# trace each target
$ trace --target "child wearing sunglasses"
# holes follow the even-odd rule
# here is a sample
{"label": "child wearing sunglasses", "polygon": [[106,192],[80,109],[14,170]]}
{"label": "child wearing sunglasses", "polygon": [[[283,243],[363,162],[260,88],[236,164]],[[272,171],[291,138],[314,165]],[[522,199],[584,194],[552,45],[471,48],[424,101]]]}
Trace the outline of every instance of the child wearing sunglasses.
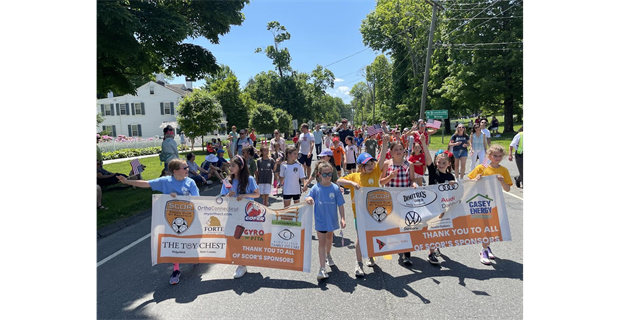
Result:
{"label": "child wearing sunglasses", "polygon": [[[333,169],[332,165],[325,161],[320,161],[317,165],[316,179],[320,182],[311,188],[308,195],[305,199],[306,203],[311,205],[314,204],[314,220],[319,242],[319,257],[320,267],[317,279],[321,280],[329,277],[326,270],[326,264],[331,267],[335,265],[330,254],[333,241],[333,231],[342,228],[346,227],[344,212],[344,197],[340,191],[339,187],[331,181],[333,174]],[[340,221],[338,221],[338,211],[340,214]]]}
{"label": "child wearing sunglasses", "polygon": [[[159,191],[164,194],[168,194],[174,198],[178,195],[187,196],[199,196],[199,190],[194,180],[188,177],[189,167],[185,161],[178,159],[172,159],[168,165],[168,169],[172,174],[172,176],[165,176],[147,181],[143,180],[129,180],[122,176],[117,176],[117,177],[121,183],[141,188],[150,188],[155,191]],[[180,272],[179,263],[173,263],[173,272],[170,277],[169,283],[173,285],[178,283],[180,279]]]}

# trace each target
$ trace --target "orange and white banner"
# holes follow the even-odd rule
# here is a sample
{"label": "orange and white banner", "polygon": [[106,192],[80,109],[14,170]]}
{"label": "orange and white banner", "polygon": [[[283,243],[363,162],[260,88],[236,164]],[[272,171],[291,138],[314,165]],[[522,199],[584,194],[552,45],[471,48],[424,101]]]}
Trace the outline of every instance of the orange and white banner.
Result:
{"label": "orange and white banner", "polygon": [[220,263],[283,269],[310,272],[313,207],[304,203],[291,206],[287,209],[273,210],[258,203],[247,200],[237,201],[235,197],[201,197],[179,196],[173,198],[169,195],[153,195],[152,209],[151,246],[152,264],[165,263]]}
{"label": "orange and white banner", "polygon": [[501,185],[495,176],[487,176],[476,182],[470,180],[460,181],[454,185],[441,184],[415,188],[385,188],[365,187],[356,192],[355,201],[357,212],[357,225],[361,251],[364,258],[406,252],[417,251],[458,246],[511,240],[511,234]]}

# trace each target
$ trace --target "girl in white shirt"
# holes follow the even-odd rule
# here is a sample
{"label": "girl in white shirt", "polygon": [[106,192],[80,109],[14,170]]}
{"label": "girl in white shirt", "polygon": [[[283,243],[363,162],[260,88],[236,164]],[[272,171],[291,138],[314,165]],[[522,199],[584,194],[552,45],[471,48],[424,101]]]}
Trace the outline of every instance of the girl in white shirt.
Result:
{"label": "girl in white shirt", "polygon": [[346,168],[345,175],[346,175],[352,172],[355,172],[357,155],[359,152],[357,147],[355,144],[352,136],[349,136],[345,138],[346,147],[345,148],[346,155],[345,156],[346,164]]}

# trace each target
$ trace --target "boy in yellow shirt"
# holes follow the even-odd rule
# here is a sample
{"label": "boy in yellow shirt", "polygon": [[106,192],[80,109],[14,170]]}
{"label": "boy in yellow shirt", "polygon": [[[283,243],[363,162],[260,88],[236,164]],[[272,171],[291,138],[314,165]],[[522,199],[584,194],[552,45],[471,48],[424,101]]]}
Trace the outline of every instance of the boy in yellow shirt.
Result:
{"label": "boy in yellow shirt", "polygon": [[[356,210],[354,198],[355,196],[355,190],[364,187],[380,187],[379,183],[390,139],[389,135],[383,135],[383,146],[381,149],[380,157],[378,161],[368,153],[363,153],[358,156],[356,163],[357,163],[358,171],[338,179],[338,184],[346,188],[349,188],[352,202],[352,207],[354,219],[354,223],[357,231],[356,216]],[[355,241],[357,262],[355,272],[355,276],[363,277],[364,275],[361,251],[359,245],[359,237],[356,237],[356,243]],[[375,265],[374,259],[370,256],[367,266],[371,267]]]}
{"label": "boy in yellow shirt", "polygon": [[[513,184],[508,169],[500,165],[501,160],[505,157],[505,151],[501,145],[491,145],[486,153],[487,158],[486,165],[484,164],[478,165],[473,171],[468,174],[469,178],[474,181],[479,181],[482,176],[491,176],[495,175],[500,182],[504,191],[508,192]],[[482,250],[480,253],[480,262],[486,265],[490,265],[491,263],[490,259],[495,259],[490,247],[488,244],[482,243]]]}

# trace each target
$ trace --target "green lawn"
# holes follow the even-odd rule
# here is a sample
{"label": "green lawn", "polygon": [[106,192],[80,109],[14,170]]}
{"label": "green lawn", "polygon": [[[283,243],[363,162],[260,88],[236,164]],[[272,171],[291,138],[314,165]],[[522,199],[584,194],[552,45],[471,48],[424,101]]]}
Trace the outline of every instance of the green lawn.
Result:
{"label": "green lawn", "polygon": [[[134,188],[119,184],[102,189],[103,193],[102,204],[108,208],[108,210],[97,210],[97,227],[98,229],[114,222],[145,211],[151,208],[152,200],[152,194],[160,194],[160,192],[153,191],[149,188]],[[145,180],[151,180],[159,177],[164,166],[160,164],[159,157],[156,155],[152,157],[141,158],[140,161],[146,168],[141,177]],[[104,165],[104,168],[110,172],[128,174],[131,170],[130,160],[119,162]],[[206,152],[200,151],[194,151],[196,158],[195,162],[200,165],[205,160]],[[186,152],[181,152],[180,157],[184,160]]]}
{"label": "green lawn", "polygon": [[[97,210],[97,227],[98,229],[114,222],[134,215],[145,211],[151,208],[152,202],[152,194],[160,193],[150,189],[133,188],[119,184],[102,189],[103,193],[102,204],[108,208],[108,210]],[[164,166],[160,164],[159,157],[156,155],[152,157],[141,158],[140,162],[147,167],[142,174],[143,180],[150,180],[159,177]],[[447,149],[450,137],[447,133],[442,144],[441,130],[439,132],[431,136],[430,150]],[[127,174],[131,171],[130,160],[103,165],[105,169],[111,172],[115,172]],[[491,144],[501,144],[508,153],[510,143],[515,134],[502,134],[500,138],[491,137]],[[196,158],[195,162],[200,165],[205,160],[206,152],[200,151],[194,151]],[[503,133],[503,117],[498,117],[500,124],[499,131]],[[517,130],[521,127],[521,123],[515,123],[513,127]],[[183,160],[187,152],[181,152],[180,156]],[[452,120],[468,123],[469,119],[464,120]],[[293,140],[287,140],[287,144],[291,144]]]}

